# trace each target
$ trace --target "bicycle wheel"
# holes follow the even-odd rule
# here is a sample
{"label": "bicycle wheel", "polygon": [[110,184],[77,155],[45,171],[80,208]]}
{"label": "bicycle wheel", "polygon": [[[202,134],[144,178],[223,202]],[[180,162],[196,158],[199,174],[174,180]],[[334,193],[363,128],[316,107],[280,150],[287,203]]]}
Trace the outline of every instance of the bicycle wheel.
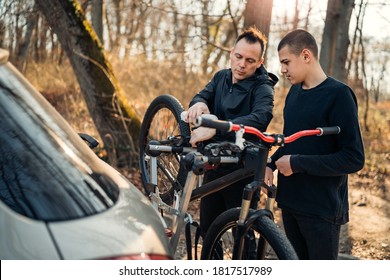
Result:
{"label": "bicycle wheel", "polygon": [[[141,178],[143,186],[147,195],[154,191],[150,185],[149,158],[145,151],[146,146],[150,140],[167,140],[169,136],[174,136],[181,135],[185,137],[190,137],[190,129],[188,124],[180,119],[180,114],[185,110],[176,98],[170,95],[161,95],[154,99],[148,108],[143,119],[141,126],[139,142],[140,154],[140,164]],[[168,204],[172,203],[174,189],[179,189],[183,187],[188,173],[185,169],[180,167],[180,155],[173,153],[162,153],[157,158],[157,176],[158,180],[157,184],[163,201]]]}
{"label": "bicycle wheel", "polygon": [[[242,259],[278,259],[289,260],[298,259],[295,251],[285,235],[276,225],[273,220],[266,216],[260,216],[252,225],[245,239],[244,250]],[[237,227],[237,223],[240,212],[240,208],[235,208],[227,210],[223,213],[213,222],[208,231],[204,240],[202,249],[201,258],[206,260],[211,259],[232,259],[233,255],[234,235]],[[260,247],[268,242],[267,248],[265,252],[257,252],[258,247],[260,242]],[[251,209],[249,215],[253,214],[256,211]]]}

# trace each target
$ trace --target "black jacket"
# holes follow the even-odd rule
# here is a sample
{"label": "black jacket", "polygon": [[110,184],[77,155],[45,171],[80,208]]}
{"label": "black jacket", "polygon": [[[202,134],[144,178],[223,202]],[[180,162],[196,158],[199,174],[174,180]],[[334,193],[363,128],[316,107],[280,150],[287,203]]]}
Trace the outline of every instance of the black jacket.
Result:
{"label": "black jacket", "polygon": [[325,81],[316,87],[308,90],[303,90],[300,84],[292,86],[286,98],[284,112],[284,128],[283,133],[287,136],[301,130],[330,126],[338,126],[342,129],[339,135],[316,136],[304,137],[292,143],[280,148],[273,154],[271,168],[275,169],[275,161],[283,155],[293,155],[290,160],[291,166],[294,173],[287,177],[279,173],[277,198],[278,206],[302,214],[318,216],[335,223],[340,224],[348,221],[348,174],[360,170],[364,164],[364,149],[358,119],[357,101],[353,91],[346,85],[328,76]]}
{"label": "black jacket", "polygon": [[[273,88],[279,79],[273,74],[267,72],[265,68],[262,66],[256,70],[255,75],[251,77],[238,82],[234,84],[232,82],[232,73],[231,69],[225,69],[217,72],[205,88],[195,95],[190,104],[190,106],[198,102],[206,103],[211,113],[215,115],[221,120],[229,120],[236,124],[242,124],[255,127],[261,131],[265,131],[273,116],[272,114],[274,97],[274,92]],[[224,140],[235,141],[233,132],[227,135],[223,133],[218,132],[214,140]],[[249,136],[245,135],[250,140],[254,140]]]}

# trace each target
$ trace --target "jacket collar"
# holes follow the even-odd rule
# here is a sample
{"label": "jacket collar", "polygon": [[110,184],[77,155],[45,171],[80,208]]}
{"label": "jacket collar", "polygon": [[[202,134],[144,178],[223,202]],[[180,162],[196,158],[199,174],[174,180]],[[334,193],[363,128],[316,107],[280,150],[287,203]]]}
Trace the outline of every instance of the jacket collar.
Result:
{"label": "jacket collar", "polygon": [[[247,90],[249,90],[253,86],[255,82],[261,82],[268,81],[274,86],[279,80],[277,76],[275,74],[267,72],[266,68],[262,64],[260,67],[256,69],[255,75],[251,77],[237,82],[236,84],[242,87]],[[230,83],[232,83],[232,71],[230,68],[228,73],[229,73],[228,77],[227,77]]]}

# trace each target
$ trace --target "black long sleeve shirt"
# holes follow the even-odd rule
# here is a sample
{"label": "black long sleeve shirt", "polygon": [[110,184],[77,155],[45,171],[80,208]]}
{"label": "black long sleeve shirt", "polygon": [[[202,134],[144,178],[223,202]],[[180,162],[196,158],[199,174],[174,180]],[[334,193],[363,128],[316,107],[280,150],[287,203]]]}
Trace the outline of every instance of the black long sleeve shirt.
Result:
{"label": "black long sleeve shirt", "polygon": [[284,128],[283,133],[287,136],[301,130],[330,126],[338,126],[342,129],[339,135],[333,135],[304,137],[292,143],[278,149],[272,156],[271,168],[275,170],[275,161],[283,155],[292,155],[290,159],[291,166],[294,173],[290,176],[285,176],[280,173],[278,175],[278,186],[277,201],[280,208],[285,208],[303,214],[319,216],[338,224],[348,222],[348,174],[360,170],[364,164],[364,149],[358,119],[357,102],[353,91],[346,85],[328,76],[324,82],[314,88],[305,90],[299,85],[292,86],[286,98],[284,112]]}

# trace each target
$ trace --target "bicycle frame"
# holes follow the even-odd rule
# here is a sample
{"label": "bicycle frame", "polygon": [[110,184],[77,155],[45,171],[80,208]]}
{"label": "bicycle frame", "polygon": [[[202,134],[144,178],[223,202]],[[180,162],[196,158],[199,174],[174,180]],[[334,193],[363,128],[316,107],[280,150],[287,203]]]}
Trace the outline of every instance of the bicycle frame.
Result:
{"label": "bicycle frame", "polygon": [[[263,145],[259,145],[255,147],[250,146],[243,152],[244,156],[242,161],[247,162],[242,167],[230,173],[219,178],[201,185],[196,188],[196,179],[203,171],[196,174],[192,171],[188,171],[187,179],[181,196],[176,194],[175,205],[172,207],[164,203],[158,196],[158,190],[150,195],[151,199],[155,206],[166,214],[173,214],[172,225],[172,234],[169,243],[172,255],[175,253],[186,218],[188,207],[190,202],[219,191],[238,181],[251,176],[255,176],[256,182],[260,182],[250,191],[250,197],[249,202],[255,190],[261,186],[261,182],[264,181],[264,173],[267,162],[270,147]],[[193,150],[186,150],[187,154],[183,159],[185,165],[192,166],[197,162],[206,163],[213,160]],[[157,184],[157,161],[156,157],[151,157],[151,177],[156,187]],[[147,148],[153,151],[172,152],[172,147],[152,144]],[[244,230],[235,236],[241,241],[234,244],[243,244],[244,237],[250,225],[245,225],[242,223]],[[220,157],[220,163],[239,163],[239,157]],[[262,215],[266,214],[273,219],[273,215],[270,211],[272,203],[267,200],[267,208],[268,212],[261,213]],[[243,220],[245,221],[249,208],[249,204],[248,207],[242,206],[242,209],[246,209],[246,212],[241,215]],[[240,252],[233,253],[233,257]],[[195,153],[195,157],[190,155]]]}
{"label": "bicycle frame", "polygon": [[[233,182],[239,181],[243,176],[247,177],[253,174],[253,169],[249,170],[246,168],[242,168],[234,172],[211,182],[202,185],[197,187],[196,189],[198,177],[202,174],[196,174],[192,171],[189,171],[187,177],[181,196],[175,191],[175,204],[172,206],[165,204],[159,196],[157,187],[155,193],[151,193],[150,197],[153,204],[161,211],[168,215],[173,215],[171,229],[172,233],[169,244],[172,255],[175,253],[186,218],[186,214],[189,220],[191,220],[190,216],[186,213],[190,202],[215,192],[224,188]],[[227,157],[221,160],[224,162],[238,162],[238,158],[232,157]],[[151,164],[151,173],[157,173],[157,164]],[[197,159],[201,159],[202,155],[197,153]],[[158,145],[156,145],[150,149],[159,149]],[[151,161],[153,162],[157,159],[152,157]],[[183,161],[187,160],[184,157]]]}

